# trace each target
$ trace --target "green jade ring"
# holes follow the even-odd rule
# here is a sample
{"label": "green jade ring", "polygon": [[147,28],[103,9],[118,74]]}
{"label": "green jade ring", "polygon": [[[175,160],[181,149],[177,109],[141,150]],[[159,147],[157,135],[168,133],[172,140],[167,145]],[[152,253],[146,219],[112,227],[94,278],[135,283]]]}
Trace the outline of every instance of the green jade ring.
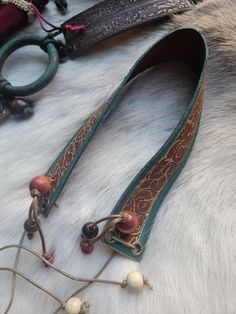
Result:
{"label": "green jade ring", "polygon": [[[16,118],[23,119],[31,117],[33,113],[32,103],[29,101],[19,97],[31,95],[39,91],[49,84],[54,77],[58,69],[59,61],[67,55],[68,49],[71,48],[60,41],[52,38],[59,34],[58,32],[53,34],[48,34],[47,36],[27,35],[19,36],[10,40],[0,48],[0,115],[4,115],[8,112]],[[4,78],[2,73],[3,71],[4,63],[11,54],[18,49],[29,45],[34,45],[39,46],[42,50],[48,54],[48,64],[43,74],[37,79],[31,83],[23,86],[13,86],[9,81]]]}

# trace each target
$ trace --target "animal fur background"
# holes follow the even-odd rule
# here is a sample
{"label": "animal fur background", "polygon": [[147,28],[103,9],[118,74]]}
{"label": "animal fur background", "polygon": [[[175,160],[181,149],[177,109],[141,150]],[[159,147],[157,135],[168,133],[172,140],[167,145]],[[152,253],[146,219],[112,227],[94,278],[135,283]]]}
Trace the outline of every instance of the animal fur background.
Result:
{"label": "animal fur background", "polygon": [[[203,32],[209,44],[209,59],[205,102],[200,129],[193,151],[183,171],[172,188],[162,205],[152,231],[143,260],[139,264],[117,256],[101,277],[122,281],[130,270],[138,270],[145,274],[156,288],[153,292],[146,289],[139,295],[132,295],[116,286],[94,284],[81,294],[80,298],[91,303],[90,314],[108,314],[113,313],[146,314],[236,314],[236,308],[236,140],[236,72],[236,0],[205,0],[190,12],[177,16],[170,22],[164,24],[156,23],[139,27],[103,43],[79,59],[62,64],[54,81],[44,90],[31,98],[36,102],[36,112],[33,118],[25,122],[9,120],[1,125],[0,145],[1,149],[0,167],[1,171],[0,182],[0,246],[18,242],[31,200],[28,190],[28,183],[33,176],[44,173],[67,141],[94,109],[114,90],[133,63],[151,44],[174,27],[185,26],[195,27]],[[110,255],[110,251],[99,244],[91,256],[83,256],[79,249],[79,238],[81,226],[87,221],[110,213],[117,200],[132,178],[160,147],[176,124],[191,96],[191,81],[188,69],[184,70],[178,64],[160,67],[146,76],[145,83],[133,82],[117,108],[99,130],[73,173],[58,203],[60,207],[52,212],[47,220],[42,219],[42,225],[50,248],[54,248],[56,253],[56,264],[71,274],[92,277]],[[33,47],[29,47],[14,54],[4,72],[12,83],[30,82],[42,72],[46,63],[46,56]],[[27,253],[21,254],[20,270],[58,295],[66,299],[79,285],[56,274]],[[17,291],[11,314],[51,314],[58,305],[55,301],[21,279],[17,279]],[[4,312],[10,293],[11,274],[0,273],[0,313]],[[98,1],[86,0],[74,1],[70,0],[68,17],[89,7]],[[58,25],[66,18],[57,13],[54,5],[50,4],[44,15]],[[0,252],[0,265],[11,267],[13,263],[14,250]],[[22,32],[35,33],[41,31],[36,21]],[[25,245],[38,250],[40,246],[38,236],[32,241],[25,241]]]}

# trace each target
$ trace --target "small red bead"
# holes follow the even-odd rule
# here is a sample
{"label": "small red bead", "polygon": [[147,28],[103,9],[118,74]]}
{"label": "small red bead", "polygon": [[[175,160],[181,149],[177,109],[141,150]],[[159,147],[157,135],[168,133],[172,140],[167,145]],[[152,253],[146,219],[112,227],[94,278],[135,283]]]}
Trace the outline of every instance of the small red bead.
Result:
{"label": "small red bead", "polygon": [[[55,257],[53,253],[52,252],[49,252],[42,254],[42,257],[46,259],[50,264],[53,264],[55,260]],[[45,266],[46,267],[50,266],[43,261],[43,263]]]}
{"label": "small red bead", "polygon": [[87,255],[91,253],[92,253],[92,252],[94,249],[94,245],[89,243],[88,241],[81,241],[80,244],[81,251],[85,254],[87,254]]}
{"label": "small red bead", "polygon": [[124,219],[126,221],[121,221],[116,227],[121,233],[128,234],[132,233],[137,227],[139,222],[138,219],[138,218],[133,212],[129,211],[127,211],[125,216]]}
{"label": "small red bead", "polygon": [[35,176],[31,181],[29,187],[30,190],[34,190],[34,189],[39,191],[43,197],[49,194],[51,190],[51,182],[49,178],[45,176]]}

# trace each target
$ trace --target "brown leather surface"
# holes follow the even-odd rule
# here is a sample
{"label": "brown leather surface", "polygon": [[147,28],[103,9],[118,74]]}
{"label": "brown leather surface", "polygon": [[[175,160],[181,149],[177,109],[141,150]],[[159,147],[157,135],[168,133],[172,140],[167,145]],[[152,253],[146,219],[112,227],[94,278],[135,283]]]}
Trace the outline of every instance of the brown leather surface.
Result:
{"label": "brown leather surface", "polygon": [[147,53],[137,65],[132,74],[130,80],[140,73],[146,69],[156,65],[163,62],[176,61],[176,60],[185,62],[192,66],[194,71],[196,74],[196,80],[199,81],[199,76],[201,72],[205,57],[205,48],[203,44],[202,39],[199,33],[195,32],[191,29],[180,29],[173,33],[172,33],[163,40],[162,40]]}

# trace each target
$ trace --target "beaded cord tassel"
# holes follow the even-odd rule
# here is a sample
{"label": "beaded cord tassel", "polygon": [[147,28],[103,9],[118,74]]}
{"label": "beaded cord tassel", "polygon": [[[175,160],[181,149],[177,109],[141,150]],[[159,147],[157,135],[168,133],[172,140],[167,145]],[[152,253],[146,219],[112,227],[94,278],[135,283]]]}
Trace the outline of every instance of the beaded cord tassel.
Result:
{"label": "beaded cord tassel", "polygon": [[27,233],[28,238],[31,239],[33,238],[35,232],[38,231],[40,236],[42,247],[42,252],[43,250],[42,257],[44,258],[51,263],[55,262],[54,261],[54,257],[53,254],[47,251],[46,246],[45,240],[40,224],[40,219],[39,221],[38,216],[40,213],[40,209],[39,211],[38,203],[49,195],[51,190],[51,183],[49,179],[45,176],[35,176],[31,181],[29,186],[31,195],[33,198],[32,204],[31,204],[28,217],[24,224],[24,228]]}
{"label": "beaded cord tassel", "polygon": [[[60,305],[53,314],[57,314],[60,310],[64,310],[68,314],[86,314],[89,309],[89,302],[82,302],[78,295],[82,291],[86,289],[90,284],[94,283],[118,285],[122,288],[126,288],[131,293],[140,293],[146,284],[150,289],[153,289],[148,280],[138,271],[133,271],[128,274],[125,280],[121,281],[98,279],[106,267],[109,265],[116,253],[114,252],[93,278],[86,278],[76,277],[65,272],[54,265],[54,256],[46,250],[46,245],[45,240],[38,216],[40,213],[38,203],[45,199],[50,195],[51,187],[51,182],[49,178],[45,176],[36,176],[31,181],[29,186],[31,195],[33,199],[29,210],[28,219],[25,221],[24,226],[25,231],[23,233],[19,244],[5,246],[0,248],[0,252],[6,250],[6,249],[17,248],[14,266],[13,268],[4,267],[0,267],[0,271],[12,272],[12,287],[11,296],[4,314],[8,313],[11,307],[14,298],[16,285],[16,277],[17,275],[30,283],[56,300]],[[17,269],[19,261],[19,257],[22,250],[27,251],[42,261],[45,266],[47,266],[62,275],[72,280],[86,283],[84,286],[77,290],[65,301],[60,298],[50,291],[35,282]],[[137,223],[136,218],[133,214],[128,212],[121,215],[113,215],[105,217],[94,222],[90,222],[84,225],[82,229],[82,236],[85,242],[89,239],[94,243],[107,232],[102,232],[101,235],[97,236],[99,231],[97,224],[111,219],[111,224],[105,230],[109,231],[112,228],[117,227],[120,231],[128,233],[135,229]],[[33,239],[35,232],[39,232],[42,245],[42,255],[29,248],[24,246],[23,242],[26,234],[29,239]],[[93,247],[90,242],[88,245]]]}
{"label": "beaded cord tassel", "polygon": [[[81,234],[82,240],[80,243],[81,251],[85,254],[89,254],[93,251],[94,247],[94,243],[98,241],[112,231],[117,230],[123,234],[129,234],[133,232],[136,228],[138,224],[138,218],[134,213],[130,211],[126,211],[118,215],[111,215],[100,219],[95,222],[89,222],[85,224],[82,228],[82,232]],[[98,224],[105,221],[112,221],[104,230],[99,236],[98,234],[99,230],[98,228]]]}

